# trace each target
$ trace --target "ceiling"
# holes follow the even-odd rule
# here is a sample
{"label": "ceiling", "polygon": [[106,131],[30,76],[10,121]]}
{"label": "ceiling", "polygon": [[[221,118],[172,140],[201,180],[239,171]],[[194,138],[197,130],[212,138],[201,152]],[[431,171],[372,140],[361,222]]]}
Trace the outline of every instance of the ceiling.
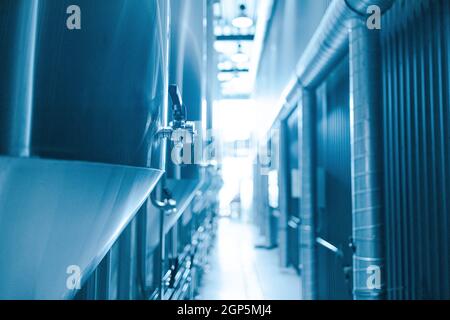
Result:
{"label": "ceiling", "polygon": [[[214,5],[215,26],[214,31],[216,37],[214,47],[217,53],[218,60],[217,71],[217,76],[220,83],[220,91],[223,98],[235,98],[239,97],[244,98],[250,96],[253,88],[252,73],[252,68],[255,58],[255,42],[258,19],[259,7],[261,0],[218,0]],[[253,20],[253,26],[246,28],[237,28],[233,26],[233,20],[242,13],[240,8],[241,4],[245,6],[245,15]]]}

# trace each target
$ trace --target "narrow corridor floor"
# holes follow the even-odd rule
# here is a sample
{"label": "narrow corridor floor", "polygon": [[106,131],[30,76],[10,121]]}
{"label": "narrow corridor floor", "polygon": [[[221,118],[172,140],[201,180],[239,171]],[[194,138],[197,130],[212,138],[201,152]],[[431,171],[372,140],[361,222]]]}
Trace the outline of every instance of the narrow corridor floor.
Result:
{"label": "narrow corridor floor", "polygon": [[278,249],[270,250],[256,249],[254,245],[258,243],[255,227],[249,224],[223,217],[219,222],[217,238],[215,246],[211,253],[210,263],[203,280],[203,285],[197,298],[201,300],[300,300],[300,277],[292,270],[280,268]]}

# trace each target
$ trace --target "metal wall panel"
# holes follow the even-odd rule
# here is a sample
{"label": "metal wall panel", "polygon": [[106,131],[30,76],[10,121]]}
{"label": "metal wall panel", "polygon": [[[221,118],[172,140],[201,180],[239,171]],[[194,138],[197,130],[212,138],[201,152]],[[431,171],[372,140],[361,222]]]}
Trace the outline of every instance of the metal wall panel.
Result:
{"label": "metal wall panel", "polygon": [[317,161],[316,165],[317,179],[317,224],[316,228],[317,234],[317,291],[319,299],[351,299],[352,287],[350,273],[352,253],[348,245],[352,230],[351,166],[350,157],[349,72],[348,57],[340,65],[338,69],[329,76],[326,81],[317,91],[317,112],[316,116],[317,148]]}
{"label": "metal wall panel", "polygon": [[288,206],[289,211],[288,230],[288,235],[290,262],[293,267],[297,270],[299,269],[300,260],[299,253],[299,226],[301,221],[299,217],[300,215],[300,185],[301,187],[300,181],[299,168],[300,162],[299,158],[300,152],[299,145],[299,141],[298,118],[299,120],[298,108],[295,108],[294,110],[287,120],[287,127],[289,135],[288,146],[289,157],[288,166],[288,191],[289,189],[288,198],[289,199]]}
{"label": "metal wall panel", "polygon": [[273,13],[270,20],[264,46],[262,53],[255,86],[254,95],[257,101],[263,105],[268,104],[272,108],[276,108],[281,94],[291,78],[299,57],[305,48],[319,23],[331,0],[279,0],[274,3]]}
{"label": "metal wall panel", "polygon": [[290,232],[288,224],[290,214],[289,197],[290,190],[289,185],[289,139],[290,139],[286,121],[281,121],[280,126],[280,134],[279,149],[280,153],[278,173],[279,183],[279,203],[280,215],[278,231],[279,236],[280,256],[280,262],[283,267],[289,267],[291,263],[290,254],[290,241],[289,234]]}
{"label": "metal wall panel", "polygon": [[449,64],[450,2],[445,0],[425,1],[417,0],[407,2],[399,1],[387,15],[382,28],[383,68],[384,126],[385,213],[386,225],[387,273],[388,299],[450,299],[449,201],[450,197],[449,154],[449,80],[450,75]]}

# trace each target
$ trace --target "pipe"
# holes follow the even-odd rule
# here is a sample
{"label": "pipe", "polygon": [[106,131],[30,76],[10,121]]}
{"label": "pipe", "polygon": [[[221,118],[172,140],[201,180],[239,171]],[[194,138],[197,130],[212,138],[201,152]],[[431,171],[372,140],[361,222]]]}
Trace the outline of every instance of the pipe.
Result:
{"label": "pipe", "polygon": [[350,19],[357,15],[349,8],[344,0],[335,0],[329,6],[322,20],[300,59],[296,69],[296,73],[298,80],[302,87],[312,89],[318,86],[329,73],[337,63],[340,60],[346,55],[348,48],[348,31],[347,24]]}
{"label": "pipe", "polygon": [[[302,87],[302,118],[301,122],[302,140],[302,209],[301,244],[303,288],[303,295],[306,300],[316,298],[315,259],[316,251],[314,218],[315,214],[314,201],[315,186],[314,171],[314,126],[315,90],[349,51],[349,33],[353,22],[357,21],[358,28],[353,30],[351,59],[353,66],[357,65],[359,69],[353,69],[352,78],[353,87],[352,96],[353,105],[359,106],[353,109],[352,117],[353,141],[357,142],[358,137],[364,137],[361,143],[369,149],[352,151],[352,167],[353,193],[353,221],[356,249],[354,269],[355,277],[355,299],[371,297],[383,298],[383,290],[368,293],[362,286],[363,281],[367,282],[367,274],[362,275],[368,262],[383,264],[381,248],[382,230],[381,225],[381,209],[369,206],[380,206],[382,201],[379,189],[379,171],[372,178],[373,170],[379,169],[379,154],[373,152],[381,150],[376,144],[380,141],[378,127],[380,120],[377,113],[381,108],[377,97],[380,87],[378,86],[379,74],[377,70],[363,71],[370,65],[372,69],[376,69],[378,56],[376,38],[378,33],[370,33],[365,24],[368,6],[377,5],[385,13],[392,5],[395,0],[334,0],[328,8],[321,22],[300,59],[296,69],[297,81],[292,81],[282,96],[283,107],[288,107],[287,101],[298,89]],[[366,210],[364,220],[360,220],[359,210]],[[365,178],[366,185],[359,185],[361,177]],[[366,165],[360,171],[358,166],[361,161]],[[364,197],[368,198],[364,205],[359,202]],[[362,85],[359,90],[355,91],[357,85]],[[363,44],[367,46],[360,50]],[[373,189],[363,189],[367,186]],[[366,176],[357,176],[361,173]]]}
{"label": "pipe", "polygon": [[[351,104],[350,108],[351,122],[351,142],[353,222],[353,243],[355,250],[353,258],[354,294],[354,299],[384,299],[386,293],[384,272],[385,262],[383,246],[383,238],[382,159],[382,141],[383,137],[382,128],[381,73],[380,66],[382,62],[378,30],[369,30],[361,19],[354,19],[350,33],[350,76]],[[370,280],[371,276],[380,278]]]}
{"label": "pipe", "polygon": [[316,187],[315,180],[315,125],[314,127],[316,103],[315,91],[303,90],[301,99],[302,103],[299,132],[300,136],[301,160],[300,165],[302,193],[302,202],[300,216],[302,223],[300,227],[300,239],[301,247],[300,251],[302,266],[302,295],[304,300],[313,300],[317,298],[316,293],[316,246],[315,217],[316,208],[315,193]]}
{"label": "pipe", "polygon": [[345,0],[346,3],[349,8],[358,14],[362,16],[367,16],[367,9],[371,6],[375,5],[379,7],[382,14],[383,13],[384,13],[391,8],[394,2],[394,0]]}
{"label": "pipe", "polygon": [[301,85],[305,88],[311,89],[317,87],[330,72],[334,67],[348,52],[348,37],[349,23],[352,19],[365,17],[367,8],[372,5],[378,6],[383,13],[392,6],[394,0],[334,0],[329,6],[321,22],[304,52],[296,68],[296,74]]}

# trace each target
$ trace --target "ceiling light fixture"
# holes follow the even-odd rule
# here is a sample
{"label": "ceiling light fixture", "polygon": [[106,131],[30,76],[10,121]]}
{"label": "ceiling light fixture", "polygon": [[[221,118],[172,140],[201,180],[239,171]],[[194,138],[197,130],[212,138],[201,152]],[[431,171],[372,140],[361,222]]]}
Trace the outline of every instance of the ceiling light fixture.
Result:
{"label": "ceiling light fixture", "polygon": [[242,29],[246,29],[251,27],[252,25],[253,27],[253,19],[252,19],[247,15],[246,10],[246,6],[243,4],[241,4],[239,8],[240,12],[240,13],[237,17],[232,20],[232,25],[237,28]]}
{"label": "ceiling light fixture", "polygon": [[234,79],[235,75],[231,72],[219,72],[217,76],[218,80],[221,82],[228,82]]}
{"label": "ceiling light fixture", "polygon": [[217,67],[218,67],[219,70],[228,70],[233,68],[233,63],[231,61],[227,60],[221,62],[219,62]]}
{"label": "ceiling light fixture", "polygon": [[239,43],[237,52],[232,55],[231,58],[231,59],[234,63],[239,64],[244,63],[249,61],[249,56],[242,51],[242,45],[240,44]]}

